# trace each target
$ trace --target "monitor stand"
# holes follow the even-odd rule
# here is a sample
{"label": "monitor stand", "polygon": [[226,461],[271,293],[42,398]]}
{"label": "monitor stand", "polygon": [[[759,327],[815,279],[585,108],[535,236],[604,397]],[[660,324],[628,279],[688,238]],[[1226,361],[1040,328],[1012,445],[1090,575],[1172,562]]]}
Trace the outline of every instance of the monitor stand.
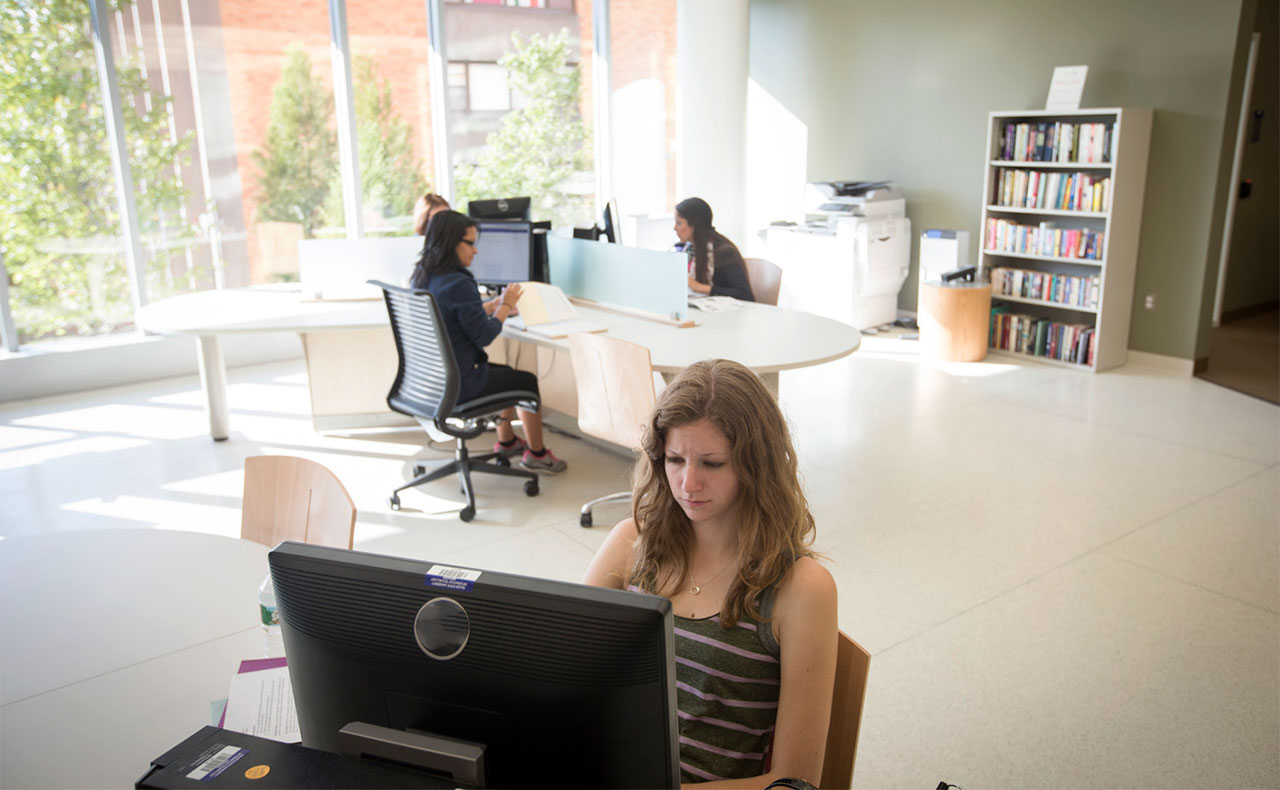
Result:
{"label": "monitor stand", "polygon": [[351,756],[386,760],[423,769],[448,776],[454,781],[482,788],[485,782],[485,745],[477,743],[448,738],[424,732],[394,729],[362,722],[351,722],[339,730],[339,753]]}

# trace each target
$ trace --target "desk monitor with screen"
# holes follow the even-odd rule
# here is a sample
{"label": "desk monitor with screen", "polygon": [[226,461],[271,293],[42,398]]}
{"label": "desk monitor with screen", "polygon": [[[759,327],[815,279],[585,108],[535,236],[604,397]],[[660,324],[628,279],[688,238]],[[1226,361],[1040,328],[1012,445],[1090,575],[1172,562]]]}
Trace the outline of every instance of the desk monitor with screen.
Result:
{"label": "desk monitor with screen", "polygon": [[531,199],[526,197],[509,198],[468,201],[468,215],[477,220],[489,219],[530,220],[530,205]]}
{"label": "desk monitor with screen", "polygon": [[269,556],[303,745],[332,752],[363,732],[374,731],[370,748],[345,748],[346,753],[388,756],[396,762],[418,763],[398,742],[407,739],[449,739],[444,762],[465,766],[451,777],[456,781],[503,788],[552,787],[575,788],[678,787],[679,775],[672,612],[666,598],[284,541]]}
{"label": "desk monitor with screen", "polygon": [[476,254],[469,269],[479,284],[502,286],[512,283],[540,279],[534,265],[532,223],[517,221],[490,221],[480,220],[477,224]]}

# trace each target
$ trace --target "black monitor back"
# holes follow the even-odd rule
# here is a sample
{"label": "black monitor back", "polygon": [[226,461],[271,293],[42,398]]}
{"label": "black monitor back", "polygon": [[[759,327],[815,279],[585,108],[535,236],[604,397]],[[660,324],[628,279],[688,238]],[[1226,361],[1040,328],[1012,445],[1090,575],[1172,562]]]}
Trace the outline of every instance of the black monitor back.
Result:
{"label": "black monitor back", "polygon": [[[337,752],[339,729],[353,720],[486,744],[489,787],[676,787],[679,781],[672,616],[665,598],[288,542],[271,551],[270,559],[303,745]],[[457,654],[450,658],[431,657],[424,648],[420,611],[461,609],[466,635]]]}
{"label": "black monitor back", "polygon": [[514,197],[512,198],[489,199],[469,201],[467,213],[474,219],[496,219],[529,220],[531,199],[527,197]]}

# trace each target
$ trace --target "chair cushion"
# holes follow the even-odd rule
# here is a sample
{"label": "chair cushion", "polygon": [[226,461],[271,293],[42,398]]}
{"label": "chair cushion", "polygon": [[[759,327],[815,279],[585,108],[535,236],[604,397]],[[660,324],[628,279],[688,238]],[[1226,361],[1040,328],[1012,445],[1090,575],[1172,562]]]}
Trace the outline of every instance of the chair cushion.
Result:
{"label": "chair cushion", "polygon": [[485,416],[499,412],[509,407],[518,406],[531,410],[537,410],[539,403],[539,396],[535,393],[529,391],[514,390],[498,393],[487,394],[463,403],[456,404],[449,418],[471,419]]}

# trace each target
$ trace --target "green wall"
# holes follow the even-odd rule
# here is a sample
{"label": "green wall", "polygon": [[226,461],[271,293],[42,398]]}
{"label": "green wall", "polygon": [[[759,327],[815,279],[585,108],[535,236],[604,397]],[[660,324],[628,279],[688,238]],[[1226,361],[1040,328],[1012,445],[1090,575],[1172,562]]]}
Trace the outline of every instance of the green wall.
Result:
{"label": "green wall", "polygon": [[[1243,4],[1254,0],[1044,0],[1040,2],[920,0],[751,0],[750,76],[809,127],[808,177],[815,180],[892,178],[904,191],[913,228],[912,271],[898,303],[907,310],[916,308],[915,272],[919,231],[929,228],[969,229],[976,249],[981,212],[986,115],[989,111],[1042,108],[1054,66],[1087,64],[1090,69],[1081,106],[1154,108],[1155,113],[1130,342],[1131,349],[1191,359],[1195,356],[1213,217],[1221,216],[1222,198],[1218,177]],[[1156,310],[1142,310],[1144,295],[1156,294]]]}

